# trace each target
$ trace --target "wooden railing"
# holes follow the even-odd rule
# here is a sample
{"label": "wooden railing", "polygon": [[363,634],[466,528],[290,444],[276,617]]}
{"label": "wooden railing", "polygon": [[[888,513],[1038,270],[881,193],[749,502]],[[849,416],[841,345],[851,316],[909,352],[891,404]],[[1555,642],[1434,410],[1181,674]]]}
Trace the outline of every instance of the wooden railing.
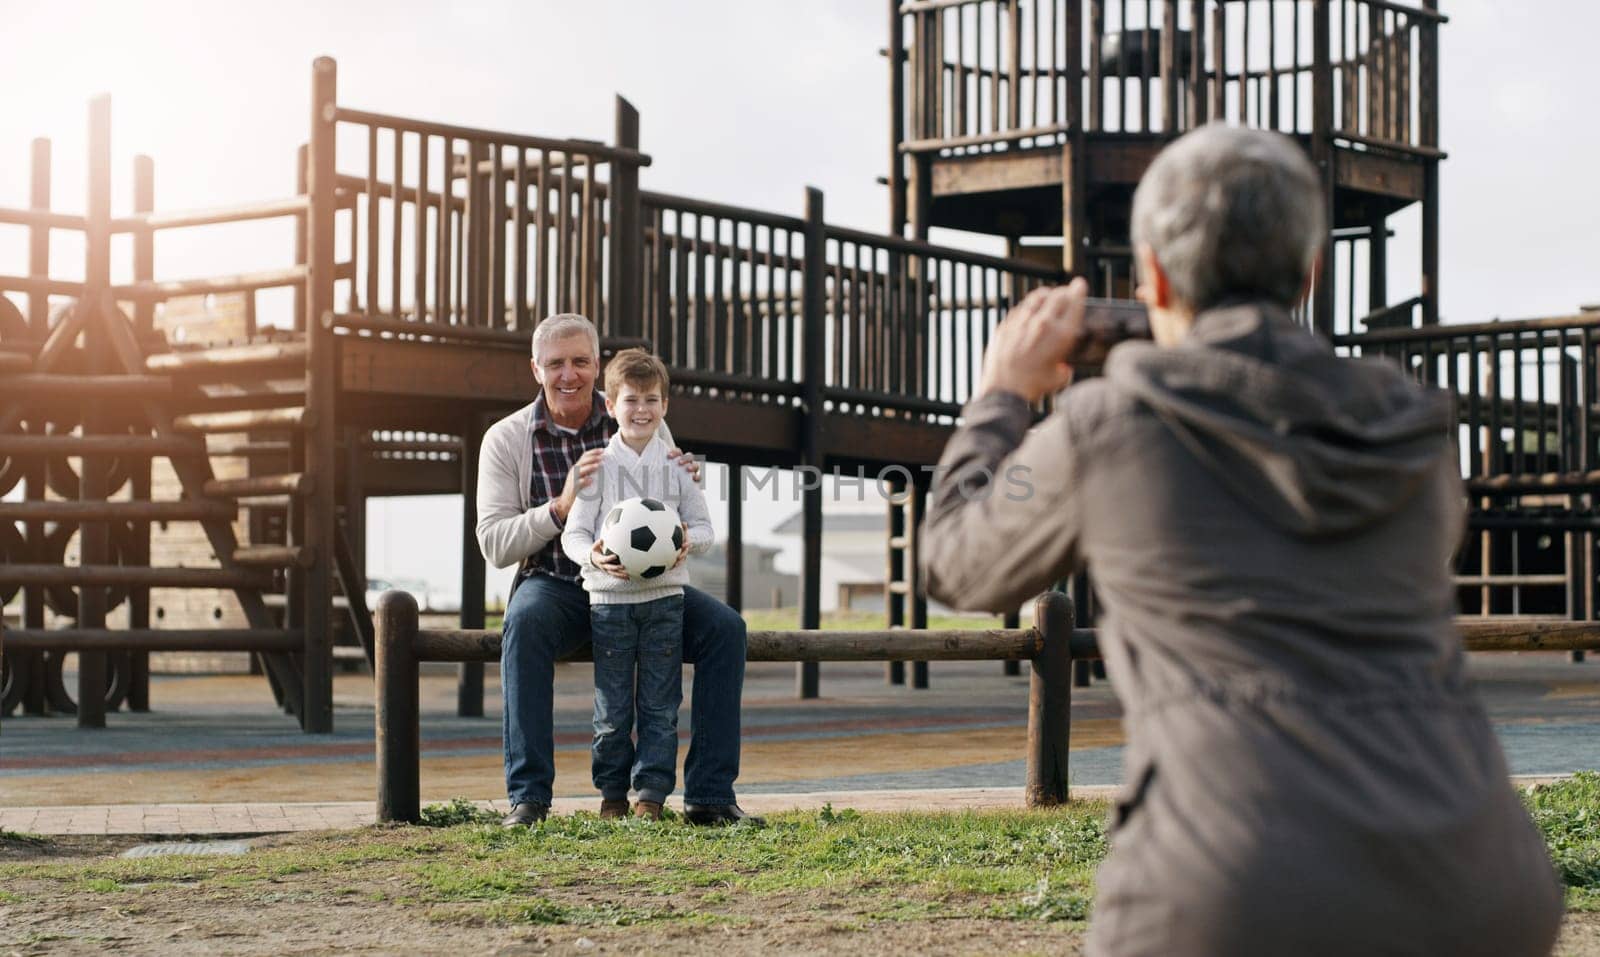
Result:
{"label": "wooden railing", "polygon": [[1362,334],[1334,337],[1336,346],[1350,354],[1385,357],[1399,364],[1418,380],[1439,386],[1456,396],[1457,442],[1473,507],[1470,522],[1479,533],[1468,542],[1461,559],[1464,608],[1485,613],[1552,613],[1581,619],[1597,612],[1595,534],[1600,528],[1595,496],[1600,484],[1600,313],[1575,316],[1448,326],[1380,329]]}
{"label": "wooden railing", "polygon": [[1302,135],[1312,133],[1320,85],[1333,107],[1326,130],[1346,142],[1437,155],[1437,29],[1445,20],[1432,0],[1417,6],[1383,0],[891,0],[890,29],[892,140],[899,153],[960,152],[1057,145],[1076,129],[1089,133],[1175,133],[1215,120]]}
{"label": "wooden railing", "polygon": [[[820,359],[820,398],[837,405],[953,416],[974,391],[982,353],[992,330],[1012,305],[1033,288],[1065,279],[1061,271],[1029,262],[1001,258],[827,224],[819,217],[796,217],[654,193],[644,193],[644,332],[684,385],[797,398],[806,379],[807,329],[813,327]],[[821,264],[811,273],[807,235],[821,236]]]}
{"label": "wooden railing", "polygon": [[418,331],[415,327],[450,327],[460,338],[525,340],[539,319],[556,312],[579,312],[593,319],[604,335],[636,335],[638,305],[631,279],[639,269],[638,168],[650,159],[637,151],[638,116],[627,102],[618,100],[617,145],[489,131],[344,108],[336,110],[342,148],[337,161],[339,188],[353,197],[348,248],[353,265],[342,299],[341,326],[374,331]]}

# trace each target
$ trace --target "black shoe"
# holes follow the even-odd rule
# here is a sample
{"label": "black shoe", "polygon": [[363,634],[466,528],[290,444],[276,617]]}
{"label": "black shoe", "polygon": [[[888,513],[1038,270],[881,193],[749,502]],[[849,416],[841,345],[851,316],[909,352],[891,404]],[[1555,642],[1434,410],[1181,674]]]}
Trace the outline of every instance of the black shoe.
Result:
{"label": "black shoe", "polygon": [[684,818],[690,824],[700,826],[729,825],[741,824],[756,827],[763,827],[767,824],[764,818],[746,813],[737,804],[717,805],[695,805],[685,803],[684,808]]}
{"label": "black shoe", "polygon": [[501,822],[501,826],[506,828],[529,827],[544,820],[549,812],[549,804],[531,802],[520,802],[512,805],[510,812]]}

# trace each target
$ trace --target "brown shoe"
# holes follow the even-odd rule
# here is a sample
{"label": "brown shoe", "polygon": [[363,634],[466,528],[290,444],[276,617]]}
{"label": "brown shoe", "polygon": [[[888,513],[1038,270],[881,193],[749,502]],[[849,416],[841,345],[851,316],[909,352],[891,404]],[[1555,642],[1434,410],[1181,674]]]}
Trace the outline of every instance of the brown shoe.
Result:
{"label": "brown shoe", "polygon": [[641,819],[653,821],[660,821],[663,816],[663,805],[659,802],[640,800],[634,806],[634,814]]}
{"label": "brown shoe", "polygon": [[616,800],[602,799],[599,816],[603,820],[615,820],[627,817],[629,813],[629,804],[625,798]]}

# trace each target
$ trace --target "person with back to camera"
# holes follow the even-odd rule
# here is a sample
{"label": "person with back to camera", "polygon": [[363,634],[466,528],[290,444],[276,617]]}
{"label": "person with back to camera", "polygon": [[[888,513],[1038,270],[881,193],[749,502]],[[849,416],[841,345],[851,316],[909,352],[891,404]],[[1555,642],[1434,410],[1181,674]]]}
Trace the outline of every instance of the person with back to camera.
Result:
{"label": "person with back to camera", "polygon": [[[1211,125],[1179,138],[1158,156],[1134,194],[1132,227],[1141,299],[1149,309],[1156,343],[1126,342],[1111,351],[1102,377],[1059,392],[1053,413],[1032,433],[1030,404],[1070,384],[1074,352],[1084,344],[1084,282],[1029,295],[998,328],[985,357],[982,384],[945,452],[923,529],[928,593],[958,607],[1007,610],[1082,567],[1092,571],[1102,612],[1098,637],[1123,708],[1127,743],[1123,790],[1112,815],[1112,851],[1100,869],[1088,948],[1091,955],[1422,954],[1516,957],[1549,953],[1562,917],[1562,893],[1541,840],[1509,781],[1505,760],[1467,675],[1454,615],[1450,562],[1465,527],[1450,397],[1413,383],[1390,362],[1336,358],[1327,342],[1295,325],[1289,313],[1306,292],[1325,230],[1318,176],[1297,145],[1280,134]],[[1032,494],[987,494],[998,474],[1025,475]]]}
{"label": "person with back to camera", "polygon": [[[605,407],[619,427],[608,443],[592,487],[577,496],[560,540],[567,557],[582,569],[583,585],[589,595],[595,683],[592,781],[602,795],[601,818],[627,817],[629,783],[639,796],[635,811],[643,819],[660,820],[664,802],[675,786],[678,711],[682,698],[683,593],[689,579],[685,557],[708,550],[715,541],[704,492],[688,474],[668,461],[669,447],[658,433],[667,413],[668,371],[660,359],[638,348],[619,351],[605,367]],[[600,539],[603,519],[623,500],[639,495],[676,509],[685,537],[675,562],[665,573],[635,582]],[[637,713],[638,745],[632,742]]]}

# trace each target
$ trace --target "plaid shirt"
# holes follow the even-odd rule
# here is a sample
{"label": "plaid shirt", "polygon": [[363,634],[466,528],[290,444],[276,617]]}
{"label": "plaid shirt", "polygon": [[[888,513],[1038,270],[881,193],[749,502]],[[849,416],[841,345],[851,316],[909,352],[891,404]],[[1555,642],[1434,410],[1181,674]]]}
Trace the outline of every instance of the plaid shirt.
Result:
{"label": "plaid shirt", "polygon": [[[532,415],[532,475],[530,485],[530,502],[541,503],[556,499],[560,494],[568,474],[585,451],[606,447],[618,425],[606,412],[604,398],[597,390],[594,394],[590,418],[574,433],[559,428],[549,419],[543,390],[534,400]],[[523,561],[519,579],[538,572],[575,583],[581,580],[581,569],[562,552],[559,536]]]}

